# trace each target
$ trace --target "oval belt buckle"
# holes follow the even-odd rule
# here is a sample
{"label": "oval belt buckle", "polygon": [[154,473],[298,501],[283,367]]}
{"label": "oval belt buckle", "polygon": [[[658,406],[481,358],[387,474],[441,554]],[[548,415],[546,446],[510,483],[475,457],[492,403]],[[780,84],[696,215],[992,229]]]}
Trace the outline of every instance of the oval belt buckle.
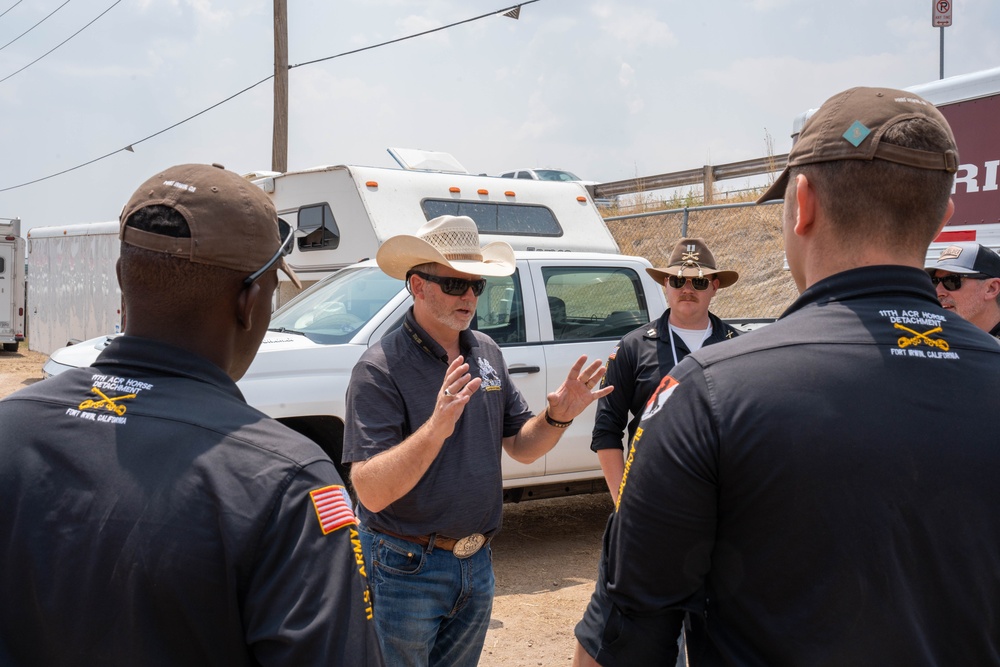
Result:
{"label": "oval belt buckle", "polygon": [[454,556],[460,559],[468,558],[478,552],[486,542],[485,536],[479,533],[475,533],[458,540],[453,547],[453,552]]}

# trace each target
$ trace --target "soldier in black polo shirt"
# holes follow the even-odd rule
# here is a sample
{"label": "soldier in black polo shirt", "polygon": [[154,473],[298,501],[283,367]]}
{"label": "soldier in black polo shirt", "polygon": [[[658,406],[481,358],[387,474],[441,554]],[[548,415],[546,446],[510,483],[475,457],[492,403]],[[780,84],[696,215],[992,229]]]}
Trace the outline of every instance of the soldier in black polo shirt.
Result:
{"label": "soldier in black polo shirt", "polygon": [[624,466],[622,438],[626,428],[629,442],[634,435],[643,408],[664,375],[681,360],[701,347],[729,340],[737,336],[738,332],[709,311],[711,301],[719,289],[731,286],[739,279],[736,270],[718,270],[714,256],[702,238],[682,238],[673,248],[666,267],[645,269],[666,290],[669,308],[656,320],[625,334],[607,360],[607,372],[602,383],[616,387],[616,391],[599,401],[593,430],[591,448],[597,453],[613,500],[617,502]]}
{"label": "soldier in black polo shirt", "polygon": [[[649,274],[666,289],[668,308],[658,319],[626,334],[612,352],[607,361],[607,372],[601,383],[616,387],[615,391],[599,400],[590,448],[597,453],[612,499],[617,504],[624,471],[625,460],[622,443],[623,431],[632,441],[644,407],[664,376],[685,357],[703,347],[730,340],[740,334],[709,311],[710,304],[718,290],[733,285],[739,278],[737,271],[718,269],[714,256],[702,238],[681,238],[672,249],[666,268],[646,268]],[[605,596],[602,575],[606,556],[602,550],[595,596]],[[684,656],[680,655],[678,664],[683,664]]]}
{"label": "soldier in black polo shirt", "polygon": [[959,159],[946,119],[928,102],[905,90],[855,88],[833,96],[806,122],[788,157],[788,167],[762,200],[784,198],[783,229],[787,262],[801,294],[777,322],[747,336],[694,352],[668,374],[648,404],[629,450],[619,504],[606,532],[605,605],[596,595],[575,632],[580,644],[575,663],[619,667],[673,665],[683,613],[699,616],[698,634],[688,634],[688,661],[694,667],[730,665],[996,665],[1000,654],[1000,452],[992,419],[1000,389],[1000,349],[986,333],[939,305],[924,267],[926,250],[954,209],[949,197]]}
{"label": "soldier in black polo shirt", "polygon": [[355,519],[336,467],[317,445],[247,405],[235,382],[248,368],[267,328],[279,266],[298,284],[282,257],[293,237],[287,229],[282,238],[273,204],[262,191],[235,173],[208,165],[179,165],[156,175],[140,186],[122,212],[119,276],[128,317],[125,334],[111,342],[91,367],[70,370],[0,400],[0,591],[0,665],[224,666],[382,665]]}
{"label": "soldier in black polo shirt", "polygon": [[375,619],[388,665],[464,667],[478,664],[490,616],[495,585],[488,542],[500,528],[502,504],[501,450],[520,462],[531,462],[552,448],[571,421],[593,401],[611,392],[612,387],[596,388],[604,373],[600,359],[584,367],[587,357],[579,358],[563,384],[549,396],[545,413],[533,417],[520,393],[512,383],[499,348],[488,336],[468,329],[485,282],[481,275],[507,276],[515,271],[513,251],[507,243],[492,243],[481,249],[476,222],[465,216],[442,216],[427,223],[413,236],[396,236],[383,244],[376,258],[387,275],[406,281],[415,301],[402,326],[367,350],[354,369],[348,391],[344,462],[352,464],[352,481],[358,496],[362,541],[371,570]]}

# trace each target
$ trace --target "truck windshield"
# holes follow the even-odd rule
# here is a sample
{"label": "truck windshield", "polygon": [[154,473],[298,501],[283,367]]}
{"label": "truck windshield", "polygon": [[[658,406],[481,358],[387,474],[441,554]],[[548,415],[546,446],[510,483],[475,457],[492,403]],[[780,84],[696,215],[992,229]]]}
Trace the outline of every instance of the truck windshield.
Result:
{"label": "truck windshield", "polygon": [[318,344],[336,344],[349,342],[355,334],[403,288],[403,281],[391,278],[376,267],[363,267],[339,271],[293,299],[273,314],[269,329],[302,333]]}

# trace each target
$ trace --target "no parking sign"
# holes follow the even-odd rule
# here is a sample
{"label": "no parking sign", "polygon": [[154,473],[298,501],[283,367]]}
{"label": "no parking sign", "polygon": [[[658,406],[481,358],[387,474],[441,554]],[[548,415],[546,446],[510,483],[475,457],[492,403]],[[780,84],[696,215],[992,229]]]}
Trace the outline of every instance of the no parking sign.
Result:
{"label": "no parking sign", "polygon": [[932,0],[932,27],[948,27],[952,25],[952,16],[953,4],[952,0]]}

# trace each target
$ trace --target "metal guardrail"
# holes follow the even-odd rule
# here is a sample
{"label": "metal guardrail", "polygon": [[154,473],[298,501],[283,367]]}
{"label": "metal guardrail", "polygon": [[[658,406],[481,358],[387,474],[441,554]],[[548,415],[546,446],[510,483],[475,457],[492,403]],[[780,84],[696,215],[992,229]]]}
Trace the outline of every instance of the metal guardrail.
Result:
{"label": "metal guardrail", "polygon": [[690,213],[697,212],[764,206],[783,205],[783,200],[774,200],[761,204],[753,202],[742,202],[685,207],[673,209],[666,209],[658,211],[647,211],[639,213],[605,217],[605,223],[632,219],[645,218],[658,215],[681,214],[682,218],[680,233],[681,238],[689,235],[688,229]]}
{"label": "metal guardrail", "polygon": [[712,186],[716,181],[770,173],[783,170],[787,162],[788,155],[784,154],[713,166],[707,165],[701,168],[599,184],[587,187],[594,199],[606,199],[620,195],[701,184],[704,188],[704,192],[708,193],[712,191]]}

